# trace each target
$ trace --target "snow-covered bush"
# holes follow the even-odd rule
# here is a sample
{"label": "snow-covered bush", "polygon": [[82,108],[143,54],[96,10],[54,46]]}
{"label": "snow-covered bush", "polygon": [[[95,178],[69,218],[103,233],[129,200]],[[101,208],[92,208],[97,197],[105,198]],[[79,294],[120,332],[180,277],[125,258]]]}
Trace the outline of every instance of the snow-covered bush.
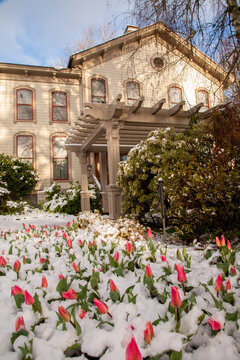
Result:
{"label": "snow-covered bush", "polygon": [[[50,187],[43,189],[46,193],[46,199],[47,201],[41,204],[41,208],[46,211],[58,213],[74,214],[75,215],[82,211],[81,210],[80,194],[81,188],[79,184],[73,185],[66,191],[61,190],[60,184],[53,183]],[[98,195],[96,187],[92,184],[89,184],[90,196],[91,196],[90,200],[91,210],[98,209]]]}
{"label": "snow-covered bush", "polygon": [[[240,226],[240,194],[239,190],[240,176],[239,160],[240,156],[240,147],[235,139],[231,129],[234,125],[226,122],[225,117],[221,113],[208,123],[202,123],[195,125],[185,133],[177,134],[172,129],[159,130],[151,132],[146,140],[142,142],[130,151],[126,161],[120,163],[118,178],[119,185],[123,190],[124,199],[123,206],[124,212],[141,218],[148,214],[153,215],[160,212],[160,199],[158,185],[158,178],[162,178],[166,200],[166,208],[168,223],[176,226],[180,235],[186,239],[191,239],[206,232],[225,233],[233,232],[231,236],[236,236]],[[219,135],[221,131],[220,121],[225,127],[225,134],[229,141],[222,136],[223,142]]]}

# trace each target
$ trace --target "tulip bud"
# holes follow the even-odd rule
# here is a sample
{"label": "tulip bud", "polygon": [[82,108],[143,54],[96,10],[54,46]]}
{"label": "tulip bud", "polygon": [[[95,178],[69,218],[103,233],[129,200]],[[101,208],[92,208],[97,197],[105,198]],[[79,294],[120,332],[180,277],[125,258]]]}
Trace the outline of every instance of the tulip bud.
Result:
{"label": "tulip bud", "polygon": [[2,256],[0,256],[0,266],[5,267],[7,263],[4,257]]}
{"label": "tulip bud", "polygon": [[23,294],[24,296],[24,291],[19,287],[15,285],[15,286],[12,287],[11,291],[13,296],[20,294]]}
{"label": "tulip bud", "polygon": [[44,264],[46,261],[46,259],[44,258],[40,258],[40,263]]}
{"label": "tulip bud", "polygon": [[71,248],[72,248],[72,241],[70,237],[67,242],[68,247]]}
{"label": "tulip bud", "polygon": [[162,255],[160,255],[160,257],[163,262],[167,262],[166,256]]}
{"label": "tulip bud", "polygon": [[117,251],[114,256],[114,258],[113,256],[114,262],[119,262],[119,252]]}
{"label": "tulip bud", "polygon": [[182,266],[177,266],[178,276],[178,281],[181,283],[185,283],[187,281],[184,269]]}
{"label": "tulip bud", "polygon": [[181,305],[181,301],[177,287],[173,286],[171,288],[171,303],[172,307],[177,307],[178,309]]}
{"label": "tulip bud", "polygon": [[125,358],[125,360],[141,360],[143,359],[141,354],[134,337],[132,337],[132,338],[126,349]]}
{"label": "tulip bud", "polygon": [[223,234],[221,237],[221,245],[222,247],[225,246],[225,238]]}
{"label": "tulip bud", "polygon": [[230,270],[230,274],[233,276],[237,275],[236,274],[236,268],[232,265],[231,264]]}
{"label": "tulip bud", "polygon": [[144,338],[146,343],[149,344],[151,340],[154,335],[154,332],[153,327],[151,322],[148,322],[146,325],[146,329],[144,331]]}
{"label": "tulip bud", "polygon": [[19,260],[16,260],[14,264],[14,270],[17,274],[20,270],[21,266],[21,264]]}
{"label": "tulip bud", "polygon": [[147,235],[150,240],[152,237],[152,232],[150,228],[148,230],[148,234]]}
{"label": "tulip bud", "polygon": [[78,314],[81,320],[82,319],[85,317],[86,313],[87,312],[81,309],[80,310],[78,313]]}
{"label": "tulip bud", "polygon": [[149,265],[146,266],[145,274],[146,278],[152,278],[153,276],[152,270],[151,269]]}
{"label": "tulip bud", "polygon": [[119,291],[113,280],[110,279],[110,291],[113,292],[119,292]]}
{"label": "tulip bud", "polygon": [[93,301],[97,307],[99,311],[99,312],[103,314],[108,313],[108,306],[104,303],[98,299],[96,298],[95,297]]}
{"label": "tulip bud", "polygon": [[232,247],[229,240],[227,240],[227,247],[229,251],[232,251]]}
{"label": "tulip bud", "polygon": [[223,275],[219,274],[215,282],[215,289],[217,293],[217,296],[220,291],[221,291],[222,287],[222,276]]}
{"label": "tulip bud", "polygon": [[78,239],[78,242],[81,248],[83,245],[81,238],[79,241]]}
{"label": "tulip bud", "polygon": [[62,306],[59,306],[58,309],[59,314],[62,319],[67,322],[70,322],[71,320],[71,316],[67,310]]}
{"label": "tulip bud", "polygon": [[25,298],[25,304],[29,305],[33,305],[35,301],[33,297],[25,290],[24,294]]}
{"label": "tulip bud", "polygon": [[72,265],[73,269],[77,272],[80,272],[80,270],[78,266],[77,266],[75,262],[73,262]]}
{"label": "tulip bud", "polygon": [[221,243],[218,237],[216,237],[216,243],[218,247],[221,247]]}
{"label": "tulip bud", "polygon": [[78,295],[74,290],[70,288],[67,292],[62,292],[62,296],[67,299],[73,300],[78,299]]}
{"label": "tulip bud", "polygon": [[221,329],[221,324],[217,321],[212,318],[211,317],[208,321],[209,326],[213,329],[211,330],[217,331]]}
{"label": "tulip bud", "polygon": [[25,325],[24,321],[23,316],[18,316],[20,317],[17,317],[15,324],[16,333],[19,329],[24,329],[25,331]]}
{"label": "tulip bud", "polygon": [[134,247],[133,246],[129,241],[126,245],[126,250],[128,254],[129,254],[134,251]]}
{"label": "tulip bud", "polygon": [[226,283],[225,291],[227,292],[227,291],[231,289],[231,283],[229,279]]}
{"label": "tulip bud", "polygon": [[42,278],[41,287],[45,288],[49,287],[48,286],[47,280],[45,276],[42,276]]}

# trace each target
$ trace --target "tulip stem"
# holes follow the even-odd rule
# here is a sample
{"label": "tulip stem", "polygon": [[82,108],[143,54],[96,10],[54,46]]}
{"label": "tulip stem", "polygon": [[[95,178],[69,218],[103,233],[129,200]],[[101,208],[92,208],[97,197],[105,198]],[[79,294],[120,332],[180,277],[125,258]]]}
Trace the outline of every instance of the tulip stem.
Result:
{"label": "tulip stem", "polygon": [[76,327],[74,323],[70,320],[71,325],[76,329]]}
{"label": "tulip stem", "polygon": [[19,280],[19,272],[17,272],[17,280]]}
{"label": "tulip stem", "polygon": [[184,283],[182,283],[183,291],[185,297],[185,290]]}
{"label": "tulip stem", "polygon": [[112,319],[112,315],[108,312],[107,313]]}
{"label": "tulip stem", "polygon": [[179,311],[178,307],[176,308],[177,314],[176,312],[177,318],[177,323],[179,320]]}

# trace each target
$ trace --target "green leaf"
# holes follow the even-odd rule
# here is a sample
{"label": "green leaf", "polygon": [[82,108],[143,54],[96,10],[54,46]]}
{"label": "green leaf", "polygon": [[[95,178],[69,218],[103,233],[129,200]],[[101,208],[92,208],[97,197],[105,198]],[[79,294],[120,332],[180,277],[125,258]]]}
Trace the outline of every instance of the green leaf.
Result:
{"label": "green leaf", "polygon": [[13,333],[11,337],[11,344],[13,345],[16,339],[20,336],[25,336],[27,337],[29,333],[27,330],[21,329],[18,331]]}
{"label": "green leaf", "polygon": [[205,253],[205,259],[208,260],[212,255],[212,251],[209,249],[207,249]]}
{"label": "green leaf", "polygon": [[170,354],[169,360],[181,360],[183,355],[182,352],[183,351],[177,352],[172,350]]}
{"label": "green leaf", "polygon": [[114,258],[109,254],[108,253],[109,262],[110,266],[116,268],[118,265],[118,263],[114,261]]}
{"label": "green leaf", "polygon": [[235,305],[235,298],[233,293],[229,293],[227,294],[222,297],[224,301],[232,305]]}
{"label": "green leaf", "polygon": [[227,277],[228,275],[229,263],[227,262],[223,263],[217,263],[217,268],[222,270]]}
{"label": "green leaf", "polygon": [[8,252],[9,255],[12,255],[13,245],[11,245]]}
{"label": "green leaf", "polygon": [[56,292],[57,290],[62,297],[62,292],[66,292],[68,289],[68,285],[66,280],[65,277],[62,277],[62,278],[59,282],[56,288]]}
{"label": "green leaf", "polygon": [[177,255],[176,255],[178,260],[182,261],[182,258],[179,248],[177,250]]}
{"label": "green leaf", "polygon": [[237,321],[238,319],[238,315],[239,317],[238,311],[237,311],[233,313],[226,313],[226,320],[231,321]]}
{"label": "green leaf", "polygon": [[39,302],[39,298],[36,292],[34,295],[34,299],[35,301],[32,307],[34,312],[38,311],[41,315],[42,313],[42,308],[40,300]]}
{"label": "green leaf", "polygon": [[110,296],[113,302],[119,301],[120,299],[120,294],[118,290],[118,292],[114,291],[110,291]]}
{"label": "green leaf", "polygon": [[83,288],[82,286],[82,291],[78,293],[78,299],[81,300],[86,299],[87,295],[88,285],[87,283]]}
{"label": "green leaf", "polygon": [[115,270],[113,271],[117,276],[121,276],[122,278],[123,274],[123,268],[124,267],[120,266]]}
{"label": "green leaf", "polygon": [[14,298],[16,305],[18,309],[21,309],[21,305],[25,302],[25,298],[23,294],[18,294],[14,296]]}

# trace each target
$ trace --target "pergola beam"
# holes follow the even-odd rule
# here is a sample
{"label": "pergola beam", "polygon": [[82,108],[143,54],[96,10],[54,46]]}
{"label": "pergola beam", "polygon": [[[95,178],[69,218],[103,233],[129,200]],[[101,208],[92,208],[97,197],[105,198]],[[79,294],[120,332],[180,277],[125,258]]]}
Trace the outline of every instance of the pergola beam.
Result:
{"label": "pergola beam", "polygon": [[155,103],[151,109],[151,114],[154,115],[161,110],[162,107],[166,101],[166,98],[164,98],[160,99],[156,104]]}
{"label": "pergola beam", "polygon": [[183,105],[185,105],[185,101],[181,101],[181,102],[177,104],[171,108],[170,107],[169,112],[170,116],[172,116],[179,112],[181,110],[182,110]]}
{"label": "pergola beam", "polygon": [[131,112],[135,114],[136,114],[138,110],[139,110],[143,103],[145,99],[144,96],[142,96],[138,98],[134,103],[131,108]]}
{"label": "pergola beam", "polygon": [[99,126],[94,130],[93,131],[87,139],[83,142],[81,150],[83,151],[87,151],[89,148],[100,135],[102,135],[103,132],[105,132],[105,128],[101,125],[97,125]]}

